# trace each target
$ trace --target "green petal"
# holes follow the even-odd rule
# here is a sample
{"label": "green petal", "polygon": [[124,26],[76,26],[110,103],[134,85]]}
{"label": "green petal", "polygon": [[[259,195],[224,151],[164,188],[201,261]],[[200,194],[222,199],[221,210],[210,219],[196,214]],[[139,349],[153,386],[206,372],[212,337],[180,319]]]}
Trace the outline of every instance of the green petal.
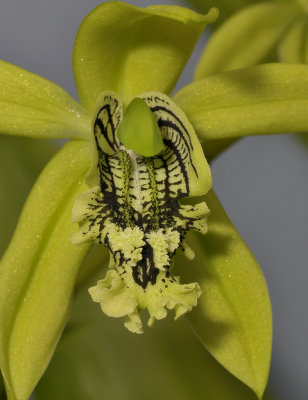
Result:
{"label": "green petal", "polygon": [[231,71],[212,76],[193,83],[185,87],[176,94],[174,99],[181,107],[194,127],[199,137],[204,140],[225,139],[257,134],[270,134],[285,133],[297,131],[302,132],[308,130],[307,108],[308,104],[308,66],[300,65],[268,64],[235,71]]}
{"label": "green petal", "polygon": [[[89,301],[87,292],[83,290],[74,303],[71,318],[52,360],[35,393],[35,398],[39,400],[99,400],[103,399],[120,400],[155,400],[159,399],[194,400],[254,400],[255,396],[250,390],[233,377],[213,359],[194,336],[185,321],[181,319],[174,323],[168,319],[156,325],[144,335],[131,335],[120,325],[119,321],[102,316],[98,308]],[[97,281],[95,275],[91,281]]]}
{"label": "green petal", "polygon": [[75,43],[73,59],[75,78],[81,102],[92,112],[98,96],[101,91],[111,90],[120,95],[121,99],[126,105],[141,92],[155,90],[168,93],[172,90],[190,55],[199,36],[207,23],[213,22],[217,17],[217,10],[213,9],[206,15],[201,15],[187,9],[176,6],[152,6],[145,8],[140,8],[121,2],[106,2],[98,7],[87,16],[80,26]]}
{"label": "green petal", "polygon": [[88,138],[90,127],[90,119],[86,111],[64,90],[55,84],[32,73],[4,61],[0,61],[0,107],[1,111],[0,120],[0,133],[23,136],[46,138]]}
{"label": "green petal", "polygon": [[[2,223],[2,228],[0,231],[0,258],[8,245],[18,219],[21,207],[37,176],[51,156],[55,153],[56,147],[51,145],[48,141],[44,141],[33,139],[0,135],[0,219]],[[0,375],[0,399],[6,399],[5,391],[1,372]]]}
{"label": "green petal", "polygon": [[184,258],[176,260],[177,265],[182,264],[181,273],[189,280],[193,279],[199,282],[203,293],[199,300],[199,305],[187,316],[194,331],[209,352],[230,372],[247,385],[261,398],[267,382],[271,357],[272,327],[271,307],[267,287],[262,273],[257,262],[231,223],[213,192],[209,192],[206,199],[212,212],[208,222],[208,233],[204,237],[196,234],[191,236],[196,250],[196,258],[190,267]]}
{"label": "green petal", "polygon": [[290,63],[297,63],[308,64],[308,20],[306,16],[295,23],[294,23],[291,29],[287,32],[282,41],[279,48],[279,54],[280,58],[283,62]]}
{"label": "green petal", "polygon": [[76,248],[71,243],[70,236],[76,228],[71,222],[71,212],[74,199],[84,188],[83,181],[89,162],[87,142],[72,141],[67,144],[50,162],[40,176],[27,201],[11,243],[0,264],[0,361],[9,400],[27,400],[34,387],[45,369],[51,357],[66,320],[76,275],[88,249],[87,244]]}
{"label": "green petal", "polygon": [[266,2],[246,8],[239,12],[229,19],[217,30],[214,33],[207,44],[196,69],[195,76],[196,80],[201,79],[207,76],[224,71],[242,68],[263,62],[282,36],[288,26],[302,11],[301,7],[294,5]]}

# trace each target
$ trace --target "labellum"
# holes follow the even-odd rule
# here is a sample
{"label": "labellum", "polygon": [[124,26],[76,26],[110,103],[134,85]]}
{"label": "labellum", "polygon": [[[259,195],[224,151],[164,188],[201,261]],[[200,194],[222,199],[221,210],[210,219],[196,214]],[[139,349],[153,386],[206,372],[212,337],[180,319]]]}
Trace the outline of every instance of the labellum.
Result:
{"label": "labellum", "polygon": [[106,277],[89,290],[93,300],[99,302],[104,313],[113,317],[125,317],[125,325],[131,332],[142,333],[143,329],[139,311],[147,308],[149,315],[148,325],[152,326],[155,320],[166,317],[168,309],[174,309],[176,319],[196,306],[201,293],[198,283],[180,284],[180,278],[173,274],[173,257],[179,248],[191,260],[195,255],[185,241],[185,235],[190,229],[206,234],[209,210],[204,202],[194,205],[184,205],[179,203],[182,198],[204,195],[211,187],[210,169],[204,157],[201,146],[191,125],[184,114],[174,102],[166,95],[156,92],[145,93],[132,100],[123,114],[121,103],[114,93],[108,91],[102,93],[99,97],[93,122],[93,135],[91,141],[92,164],[87,177],[87,183],[90,189],[77,198],[73,210],[73,221],[79,223],[80,229],[72,237],[74,245],[90,241],[106,246],[110,252],[110,265]]}

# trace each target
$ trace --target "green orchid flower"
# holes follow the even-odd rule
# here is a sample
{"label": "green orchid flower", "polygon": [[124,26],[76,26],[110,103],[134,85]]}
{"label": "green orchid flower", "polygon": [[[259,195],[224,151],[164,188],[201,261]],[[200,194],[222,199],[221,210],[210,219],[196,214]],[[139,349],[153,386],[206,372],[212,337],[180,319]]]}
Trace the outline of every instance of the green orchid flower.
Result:
{"label": "green orchid flower", "polygon": [[[307,34],[308,36],[307,11],[308,4],[306,0],[273,0],[254,4],[244,4],[214,32],[203,53],[195,75],[196,79],[201,79],[206,76],[224,71],[242,68],[269,61],[278,61],[291,64],[307,63],[308,55]],[[226,46],[225,37],[228,37],[228,45]],[[247,46],[247,38],[249,38],[249,46]]]}
{"label": "green orchid flower", "polygon": [[[308,4],[306,0],[273,0],[264,2],[244,1],[240,4],[232,3],[234,13],[213,33],[202,54],[198,67],[195,72],[195,79],[199,80],[207,76],[221,72],[246,67],[264,62],[275,61],[291,64],[308,64],[308,29],[307,8]],[[298,135],[301,139],[303,144],[307,144],[308,136],[305,132]],[[222,1],[223,5],[229,5],[229,2]],[[249,46],[247,46],[247,38],[249,38]],[[226,36],[228,41],[226,46]]]}
{"label": "green orchid flower", "polygon": [[[107,274],[90,291],[93,300],[100,303],[104,313],[114,317],[126,317],[125,326],[135,332],[143,331],[139,311],[147,308],[149,315],[148,325],[166,316],[166,309],[175,309],[176,318],[192,309],[186,317],[205,347],[224,367],[262,397],[267,380],[270,361],[272,327],[270,303],[264,278],[255,259],[227,217],[212,190],[209,168],[196,135],[201,139],[205,155],[210,159],[220,152],[225,142],[249,134],[281,133],[292,129],[307,130],[305,89],[308,81],[308,70],[303,66],[266,65],[222,74],[194,82],[180,90],[172,99],[168,98],[204,26],[217,18],[216,9],[204,16],[176,6],[152,6],[142,9],[119,2],[108,2],[98,7],[83,20],[76,38],[73,59],[75,77],[81,105],[56,85],[27,71],[2,61],[0,67],[1,133],[42,138],[66,138],[70,139],[46,166],[30,193],[12,240],[0,263],[0,362],[8,399],[27,399],[48,365],[67,319],[73,293],[98,264],[102,269],[111,260]],[[81,268],[94,241],[99,261],[87,263]],[[190,259],[196,253],[194,262],[181,257],[180,251]],[[189,197],[205,196],[193,202]],[[207,226],[208,207],[211,213]]]}

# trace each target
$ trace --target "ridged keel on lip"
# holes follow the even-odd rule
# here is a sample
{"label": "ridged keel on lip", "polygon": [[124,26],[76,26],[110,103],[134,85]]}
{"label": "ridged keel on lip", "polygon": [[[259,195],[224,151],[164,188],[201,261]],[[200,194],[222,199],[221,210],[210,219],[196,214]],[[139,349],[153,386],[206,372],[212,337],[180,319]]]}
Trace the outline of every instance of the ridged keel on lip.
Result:
{"label": "ridged keel on lip", "polygon": [[179,199],[193,195],[201,195],[208,191],[211,184],[210,171],[195,133],[189,122],[181,110],[166,96],[160,93],[150,92],[140,96],[152,111],[160,129],[165,147],[157,156],[145,157],[123,147],[117,137],[116,132],[122,117],[122,107],[114,92],[104,92],[100,95],[93,124],[94,128],[92,142],[92,164],[87,179],[90,189],[77,198],[73,211],[73,221],[79,223],[80,229],[74,234],[72,239],[75,244],[91,241],[105,245],[111,251],[110,269],[105,277],[89,290],[94,301],[99,302],[104,313],[114,317],[126,317],[125,325],[130,331],[139,333],[143,331],[139,310],[147,309],[150,315],[148,325],[151,326],[155,320],[164,318],[167,314],[167,309],[175,309],[175,318],[191,310],[197,303],[201,290],[197,283],[181,284],[179,278],[172,274],[173,264],[173,257],[178,248],[182,249],[188,258],[193,258],[193,252],[184,241],[186,232],[193,229],[205,234],[207,229],[206,219],[209,212],[205,202],[192,206],[179,204]]}

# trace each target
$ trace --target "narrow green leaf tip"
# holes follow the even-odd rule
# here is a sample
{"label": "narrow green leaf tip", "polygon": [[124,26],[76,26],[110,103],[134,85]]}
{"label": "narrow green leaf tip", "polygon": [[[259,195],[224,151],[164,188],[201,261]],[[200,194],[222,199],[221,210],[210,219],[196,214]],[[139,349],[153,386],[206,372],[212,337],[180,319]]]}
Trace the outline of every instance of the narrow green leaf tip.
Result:
{"label": "narrow green leaf tip", "polygon": [[159,127],[154,115],[144,101],[140,98],[134,98],[127,107],[124,113],[123,118],[118,128],[117,133],[118,138],[127,150],[132,150],[139,154],[147,157],[154,156],[164,149],[164,145]]}

